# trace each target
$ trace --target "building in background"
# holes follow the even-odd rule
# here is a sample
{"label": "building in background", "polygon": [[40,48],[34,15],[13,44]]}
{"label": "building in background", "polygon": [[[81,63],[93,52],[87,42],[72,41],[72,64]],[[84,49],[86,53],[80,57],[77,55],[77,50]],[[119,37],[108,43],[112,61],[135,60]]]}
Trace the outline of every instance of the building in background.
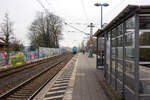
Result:
{"label": "building in background", "polygon": [[4,51],[5,46],[6,44],[3,38],[0,37],[0,51]]}

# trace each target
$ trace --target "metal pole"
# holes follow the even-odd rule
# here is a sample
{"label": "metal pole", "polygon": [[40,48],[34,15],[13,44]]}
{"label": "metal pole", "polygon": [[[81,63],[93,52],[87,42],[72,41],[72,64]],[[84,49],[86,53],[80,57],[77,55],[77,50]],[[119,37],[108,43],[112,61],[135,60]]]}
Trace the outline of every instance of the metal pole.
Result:
{"label": "metal pole", "polygon": [[90,50],[89,53],[89,57],[93,57],[93,52],[92,54],[93,50],[93,40],[92,35],[93,31],[93,27],[96,27],[92,24],[94,23],[89,23],[91,24],[87,26],[90,27],[90,41],[92,41],[92,43],[89,43]]}
{"label": "metal pole", "polygon": [[[91,25],[90,30],[90,40],[92,40],[92,35],[91,37],[92,33],[92,23],[90,23],[90,27]],[[90,43],[89,42],[90,46],[90,56],[92,57],[93,56],[92,52],[92,48]]]}
{"label": "metal pole", "polygon": [[90,40],[92,40],[92,44],[89,45],[92,45],[90,48],[91,48],[91,57],[93,57],[93,43],[92,35],[93,31],[93,23],[90,23],[91,28],[90,29]]}
{"label": "metal pole", "polygon": [[[117,73],[118,65],[118,48],[117,50],[118,42],[118,37],[117,39],[115,35],[115,90],[117,90],[117,80],[118,76],[117,74],[118,72]],[[115,30],[115,33],[117,33],[117,27]]]}
{"label": "metal pole", "polygon": [[106,50],[107,52],[106,47],[106,41],[107,35],[108,34],[104,33],[104,76],[107,80],[107,76],[106,69],[107,71],[106,64]]}
{"label": "metal pole", "polygon": [[122,42],[123,46],[123,74],[122,72],[123,76],[123,83],[122,87],[123,91],[122,92],[123,96],[125,96],[124,92],[125,94],[125,87],[126,77],[125,73],[126,71],[125,58],[126,54],[125,43],[125,39],[126,27],[126,23],[124,21],[122,28],[123,26],[122,30],[123,29],[122,33],[123,31],[123,44]]}
{"label": "metal pole", "polygon": [[98,35],[97,37],[97,44],[96,45],[97,49],[96,52],[97,50],[96,61],[96,67],[98,70]]}
{"label": "metal pole", "polygon": [[101,30],[103,26],[102,23],[103,23],[102,19],[103,21],[102,15],[103,17],[102,13],[103,15],[102,9],[103,11],[102,6],[101,4]]}
{"label": "metal pole", "polygon": [[110,81],[109,83],[111,86],[112,82],[112,31],[110,31]]}
{"label": "metal pole", "polygon": [[135,78],[134,76],[135,80],[134,83],[135,81],[135,100],[139,100],[139,15],[137,14],[135,14],[135,46],[134,50],[135,48],[134,52],[136,52],[134,54],[135,58],[134,56],[135,60],[135,67],[134,65],[135,69]]}

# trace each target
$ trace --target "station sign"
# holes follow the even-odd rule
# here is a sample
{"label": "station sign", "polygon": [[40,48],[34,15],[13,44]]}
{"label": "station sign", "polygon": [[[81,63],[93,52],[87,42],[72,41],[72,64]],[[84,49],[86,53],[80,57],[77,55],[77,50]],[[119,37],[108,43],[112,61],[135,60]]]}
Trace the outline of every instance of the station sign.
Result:
{"label": "station sign", "polygon": [[89,43],[92,44],[94,42],[91,40],[89,40]]}

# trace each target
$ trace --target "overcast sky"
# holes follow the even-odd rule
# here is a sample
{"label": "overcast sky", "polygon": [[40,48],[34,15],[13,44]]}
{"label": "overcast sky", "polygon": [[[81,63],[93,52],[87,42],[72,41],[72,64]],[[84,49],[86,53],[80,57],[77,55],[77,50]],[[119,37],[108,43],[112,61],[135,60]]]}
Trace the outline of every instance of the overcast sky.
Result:
{"label": "overcast sky", "polygon": [[[90,30],[87,26],[90,22],[94,23],[95,27],[93,30],[93,33],[99,28],[100,24],[100,7],[96,7],[95,8],[94,3],[100,2],[98,3],[109,3],[110,7],[104,7],[103,10],[103,21],[104,23],[108,23],[120,12],[129,4],[135,4],[139,5],[142,4],[150,5],[150,0],[40,0],[45,7],[55,14],[63,18],[66,22],[79,29],[88,33],[90,32]],[[28,31],[28,29],[30,25],[34,19],[37,11],[43,11],[43,9],[39,3],[35,0],[0,0],[0,22],[1,24],[4,17],[4,13],[8,11],[10,18],[14,23],[14,33],[17,38],[23,41],[24,45],[29,45],[29,41],[27,37]],[[66,25],[64,25],[63,36],[64,38],[60,43],[61,46],[70,46],[68,47],[78,46],[81,42],[86,36],[82,33]]]}

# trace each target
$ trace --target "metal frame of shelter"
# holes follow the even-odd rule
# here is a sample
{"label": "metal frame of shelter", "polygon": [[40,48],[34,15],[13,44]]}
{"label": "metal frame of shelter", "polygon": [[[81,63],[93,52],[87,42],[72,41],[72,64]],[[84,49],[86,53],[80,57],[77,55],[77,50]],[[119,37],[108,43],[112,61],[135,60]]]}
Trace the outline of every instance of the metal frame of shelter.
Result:
{"label": "metal frame of shelter", "polygon": [[[140,5],[142,6],[136,5],[129,5],[105,27],[101,30],[99,30],[93,35],[97,37],[97,60],[98,58],[98,50],[99,46],[98,42],[99,38],[104,38],[104,44],[103,42],[104,48],[104,76],[108,83],[113,89],[114,91],[123,96],[124,96],[125,100],[150,100],[150,89],[145,90],[143,89],[146,85],[147,86],[146,88],[150,87],[150,77],[149,79],[145,77],[145,80],[144,78],[142,79],[140,74],[142,73],[140,69],[141,69],[140,60],[140,43],[140,33],[142,29],[150,30],[150,5]],[[150,46],[145,46],[145,48],[150,48]],[[146,32],[150,34],[150,31]],[[97,61],[96,59],[97,63],[98,65],[98,59]],[[143,67],[141,68],[145,68],[147,67]]]}

